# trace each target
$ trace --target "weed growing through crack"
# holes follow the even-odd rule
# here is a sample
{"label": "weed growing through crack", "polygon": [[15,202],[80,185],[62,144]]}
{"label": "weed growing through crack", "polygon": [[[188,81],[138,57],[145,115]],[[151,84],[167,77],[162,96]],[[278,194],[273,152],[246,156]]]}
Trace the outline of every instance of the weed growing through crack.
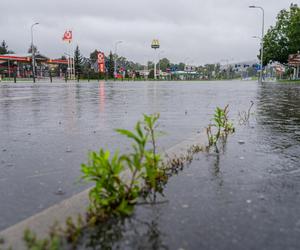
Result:
{"label": "weed growing through crack", "polygon": [[254,103],[252,100],[250,103],[250,106],[247,111],[242,111],[238,113],[239,119],[239,123],[240,125],[244,125],[248,123],[251,115],[251,110],[254,104]]}
{"label": "weed growing through crack", "polygon": [[156,139],[158,135],[157,129],[157,121],[159,118],[159,113],[151,116],[144,115],[144,128],[149,138],[150,145],[150,150],[146,150],[145,155],[145,162],[144,166],[145,170],[143,174],[144,184],[145,184],[144,189],[144,198],[152,198],[152,202],[155,202],[156,198],[156,193],[162,194],[164,186],[167,181],[167,177],[163,165],[161,155],[157,151]]}
{"label": "weed growing through crack", "polygon": [[79,216],[75,222],[70,218],[67,219],[65,225],[61,226],[56,223],[52,227],[48,236],[44,239],[38,239],[35,233],[28,229],[24,233],[24,241],[27,249],[37,250],[75,249],[84,235],[84,230],[88,230],[98,223],[105,222],[112,218],[121,218],[131,214],[139,198],[144,198],[148,204],[148,201],[156,203],[156,193],[163,194],[163,190],[170,176],[177,173],[187,164],[191,162],[194,154],[203,150],[203,148],[197,145],[192,146],[187,150],[186,154],[163,161],[160,154],[158,153],[156,139],[158,135],[157,128],[157,122],[159,118],[159,114],[152,115],[144,115],[143,121],[138,121],[133,131],[121,129],[116,129],[117,132],[133,141],[132,148],[132,152],[125,154],[116,153],[112,155],[108,150],[101,149],[97,152],[90,152],[88,163],[81,166],[82,178],[95,183],[89,194],[90,204],[85,218]]}
{"label": "weed growing through crack", "polygon": [[96,219],[104,219],[109,213],[121,215],[130,214],[132,210],[132,206],[138,196],[137,176],[134,173],[131,177],[131,184],[129,185],[122,180],[121,176],[125,170],[125,156],[120,155],[116,152],[112,157],[110,152],[100,149],[99,153],[94,152],[90,153],[88,164],[82,164],[81,170],[83,174],[83,178],[89,181],[95,182],[95,185],[89,193],[90,204],[89,211],[91,218],[94,216],[99,217]]}
{"label": "weed growing through crack", "polygon": [[174,156],[171,158],[170,159],[167,155],[168,160],[165,163],[164,170],[167,176],[171,176],[178,173],[180,171],[182,171],[185,166],[190,164],[192,162],[193,158],[194,155],[200,152],[204,151],[204,147],[197,145],[192,145],[186,152],[186,153],[179,156]]}
{"label": "weed growing through crack", "polygon": [[229,109],[229,105],[226,105],[224,109],[217,107],[214,114],[213,121],[214,123],[208,125],[206,129],[207,136],[209,145],[209,147],[214,146],[215,146],[217,151],[218,151],[217,146],[217,144],[220,138],[226,139],[226,138],[230,133],[234,133],[235,129],[233,123],[229,121],[229,115],[228,117]]}
{"label": "weed growing through crack", "polygon": [[32,250],[58,250],[62,249],[61,246],[60,238],[56,237],[57,236],[50,235],[50,237],[45,239],[38,239],[35,233],[28,229],[26,230],[25,230],[23,239],[26,245],[27,249]]}
{"label": "weed growing through crack", "polygon": [[164,173],[161,167],[161,156],[157,152],[156,139],[156,124],[160,114],[144,115],[142,122],[138,121],[133,131],[122,129],[116,129],[118,133],[127,137],[133,141],[132,148],[132,152],[127,154],[121,154],[115,153],[112,157],[110,152],[102,149],[98,153],[94,152],[90,152],[88,164],[82,164],[81,168],[84,180],[95,182],[95,186],[91,190],[89,194],[90,201],[89,214],[92,220],[102,219],[109,215],[130,215],[137,200],[142,194],[146,199],[151,193],[155,196],[156,192],[162,193],[162,184],[165,179]]}

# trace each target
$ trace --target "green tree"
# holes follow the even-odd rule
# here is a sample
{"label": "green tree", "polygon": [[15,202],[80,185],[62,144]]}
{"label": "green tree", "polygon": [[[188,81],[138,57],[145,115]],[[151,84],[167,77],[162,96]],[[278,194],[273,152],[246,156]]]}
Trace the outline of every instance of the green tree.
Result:
{"label": "green tree", "polygon": [[153,69],[154,69],[154,63],[152,61],[148,61],[147,64],[148,70]]}
{"label": "green tree", "polygon": [[291,4],[290,9],[288,10],[284,9],[279,12],[275,26],[271,26],[264,37],[264,57],[263,64],[265,65],[272,61],[277,61],[282,63],[286,63],[288,59],[289,54],[297,53],[300,49],[300,8],[295,4]]}
{"label": "green tree", "polygon": [[91,66],[92,68],[91,60],[89,58],[83,57],[82,58],[81,73],[81,77],[85,78],[89,78],[89,76],[91,72]]}
{"label": "green tree", "polygon": [[0,54],[14,54],[14,53],[13,51],[8,49],[8,46],[5,40],[4,39],[1,43],[0,48]]}
{"label": "green tree", "polygon": [[0,47],[0,54],[8,54],[9,53],[7,44],[6,44],[5,40],[3,40]]}
{"label": "green tree", "polygon": [[90,60],[94,62],[97,61],[98,57],[98,55],[99,51],[95,49],[94,51],[90,53]]}
{"label": "green tree", "polygon": [[164,72],[166,72],[166,69],[170,67],[170,62],[167,58],[163,58],[159,60],[160,70]]}
{"label": "green tree", "polygon": [[74,53],[74,60],[75,72],[78,77],[81,73],[82,74],[83,61],[83,57],[82,56],[78,45],[77,45],[75,50]]}
{"label": "green tree", "polygon": [[221,67],[220,63],[216,63],[218,64],[215,64],[215,78],[218,79],[220,78],[221,68]]}
{"label": "green tree", "polygon": [[151,69],[148,76],[149,79],[154,79],[154,69]]}
{"label": "green tree", "polygon": [[254,67],[248,67],[247,70],[247,75],[248,77],[252,77],[256,76],[257,72]]}
{"label": "green tree", "polygon": [[98,73],[98,55],[99,51],[95,49],[94,51],[90,53],[90,55],[89,59],[86,64],[89,68],[89,70],[93,69],[93,73]]}
{"label": "green tree", "polygon": [[295,53],[299,51],[300,49],[300,8],[295,4],[290,6],[290,23],[289,25],[290,27],[287,34],[289,41],[289,48],[291,53]]}
{"label": "green tree", "polygon": [[179,71],[183,71],[185,68],[185,63],[180,62],[178,65],[178,69]]}
{"label": "green tree", "polygon": [[111,51],[110,52],[108,62],[108,72],[109,78],[114,78],[114,57]]}
{"label": "green tree", "polygon": [[207,64],[205,65],[204,66],[205,72],[208,79],[213,79],[211,78],[215,76],[215,64]]}

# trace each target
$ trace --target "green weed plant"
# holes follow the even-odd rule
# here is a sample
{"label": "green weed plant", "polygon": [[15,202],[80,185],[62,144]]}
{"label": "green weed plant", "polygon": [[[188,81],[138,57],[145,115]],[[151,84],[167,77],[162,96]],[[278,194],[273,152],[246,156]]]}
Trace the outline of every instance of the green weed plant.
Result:
{"label": "green weed plant", "polygon": [[208,139],[209,147],[214,146],[212,145],[217,146],[217,144],[220,138],[226,138],[230,133],[234,133],[236,131],[232,122],[230,122],[228,114],[229,112],[229,105],[226,105],[224,109],[223,109],[219,107],[216,108],[215,111],[213,119],[213,123],[208,125],[206,129],[206,131]]}
{"label": "green weed plant", "polygon": [[26,230],[25,230],[23,239],[26,245],[26,248],[29,250],[61,250],[61,243],[60,238],[56,237],[58,236],[50,235],[50,237],[49,238],[43,239],[38,239],[35,233],[28,229]]}
{"label": "green weed plant", "polygon": [[127,154],[120,154],[117,152],[113,155],[108,151],[102,149],[98,152],[91,152],[89,155],[89,160],[87,164],[82,164],[81,169],[83,174],[82,178],[95,183],[89,194],[90,203],[89,214],[93,220],[106,217],[109,215],[130,215],[139,197],[144,196],[146,199],[151,194],[158,192],[162,193],[162,183],[166,178],[162,166],[161,156],[157,153],[156,138],[156,131],[155,131],[159,117],[158,113],[153,115],[144,115],[143,121],[138,121],[133,131],[122,129],[118,129],[115,131],[133,141],[132,146],[132,152]]}
{"label": "green weed plant", "polygon": [[242,125],[248,124],[249,122],[250,117],[252,113],[251,112],[252,106],[253,108],[254,103],[252,100],[250,103],[250,106],[247,111],[243,111],[238,113],[239,119],[239,124]]}
{"label": "green weed plant", "polygon": [[[158,152],[156,139],[161,133],[157,132],[159,114],[144,115],[143,120],[137,122],[133,131],[122,129],[118,129],[115,131],[128,138],[132,141],[132,151],[126,154],[121,154],[118,152],[111,154],[109,150],[100,149],[99,152],[90,152],[87,164],[81,164],[82,178],[88,182],[93,182],[94,184],[89,193],[90,204],[85,218],[80,217],[74,222],[71,217],[67,219],[64,228],[56,223],[52,227],[48,236],[43,239],[39,239],[35,233],[28,229],[24,232],[23,238],[25,245],[28,250],[47,250],[70,249],[76,249],[77,245],[82,239],[85,230],[92,228],[98,223],[105,222],[112,217],[117,219],[131,214],[135,206],[140,198],[144,198],[147,205],[149,202],[156,202],[156,194],[159,193],[163,195],[163,189],[167,182],[169,177],[183,169],[184,165],[191,162],[194,154],[202,151],[202,146],[194,145],[188,149],[186,154],[163,161],[160,154]],[[229,130],[230,126],[225,122],[221,123]],[[220,116],[218,113],[215,117],[217,122]],[[0,239],[0,245],[4,243]]]}

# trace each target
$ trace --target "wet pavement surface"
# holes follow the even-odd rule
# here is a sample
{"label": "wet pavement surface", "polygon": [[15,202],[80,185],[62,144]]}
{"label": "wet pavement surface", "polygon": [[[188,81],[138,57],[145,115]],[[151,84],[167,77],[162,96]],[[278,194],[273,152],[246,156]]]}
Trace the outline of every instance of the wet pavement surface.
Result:
{"label": "wet pavement surface", "polygon": [[230,105],[230,115],[238,124],[238,111],[246,111],[252,99],[255,104],[249,125],[236,125],[237,129],[236,133],[228,139],[227,143],[219,154],[213,153],[195,155],[193,163],[177,176],[171,178],[165,191],[164,204],[152,206],[138,206],[135,215],[129,220],[101,227],[100,236],[91,239],[91,245],[127,249],[300,249],[300,196],[300,165],[299,161],[300,123],[300,85],[268,84],[261,86],[254,82],[233,82],[176,83],[172,82],[156,83],[138,82],[134,83],[40,84],[35,86],[30,84],[0,85],[0,213],[0,228],[4,228],[82,190],[86,187],[76,181],[80,173],[80,163],[85,162],[87,150],[96,150],[100,147],[112,149],[120,148],[126,150],[128,146],[125,140],[114,132],[114,128],[132,128],[143,113],[161,112],[160,127],[168,134],[160,138],[160,145],[166,148],[202,130],[208,123],[216,106]]}
{"label": "wet pavement surface", "polygon": [[142,118],[143,113],[161,112],[160,128],[168,134],[160,138],[160,145],[166,148],[202,130],[207,123],[216,105],[231,104],[234,111],[236,107],[248,106],[249,101],[255,94],[257,86],[255,82],[217,82],[201,83],[165,82],[161,83],[145,82],[96,82],[94,83],[42,83],[34,84],[30,83],[0,84],[0,230],[50,206],[86,188],[87,187],[77,182],[80,175],[80,164],[86,161],[88,150],[97,150],[101,147],[112,150],[119,148],[124,151],[128,147],[127,140],[115,133],[114,128],[125,128],[132,129],[137,121]]}
{"label": "wet pavement surface", "polygon": [[137,206],[134,216],[122,222],[118,221],[107,225],[100,225],[98,229],[92,230],[85,239],[82,249],[104,249],[108,248],[117,249],[268,249],[300,249],[300,165],[299,161],[300,143],[300,85],[288,85],[267,84],[258,88],[256,93],[254,113],[247,125],[236,125],[236,133],[228,138],[227,143],[219,147],[220,153],[216,154],[213,150],[209,153],[200,153],[194,156],[194,161],[176,176],[172,177],[165,190],[165,196],[160,200],[167,202],[162,204],[142,206]]}

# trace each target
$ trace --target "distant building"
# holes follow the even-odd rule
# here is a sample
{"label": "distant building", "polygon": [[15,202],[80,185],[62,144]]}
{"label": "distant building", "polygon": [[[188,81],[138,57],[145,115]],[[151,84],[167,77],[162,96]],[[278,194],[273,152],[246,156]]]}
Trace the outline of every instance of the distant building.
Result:
{"label": "distant building", "polygon": [[[14,74],[17,77],[24,77],[24,78],[32,76],[32,54],[5,54],[0,56],[0,71],[3,76],[12,77]],[[39,53],[35,53],[36,67],[36,72],[37,77],[44,77],[49,75],[49,70],[55,69],[60,65],[68,65],[68,61],[59,59],[51,59]],[[58,72],[61,74],[63,72]]]}
{"label": "distant building", "polygon": [[187,80],[198,79],[200,76],[198,72],[194,71],[175,71],[171,72],[171,74],[173,79],[183,80]]}
{"label": "distant building", "polygon": [[138,75],[145,78],[149,78],[148,77],[150,73],[150,70],[146,69],[142,70],[136,70],[136,73],[140,74]]}
{"label": "distant building", "polygon": [[166,80],[171,78],[171,73],[167,72],[160,71],[159,74],[159,78],[162,79]]}
{"label": "distant building", "polygon": [[286,67],[282,64],[278,62],[272,62],[265,66],[264,72],[265,76],[265,77],[272,78],[276,78],[274,77],[281,78],[282,78],[284,73],[285,73],[286,69]]}
{"label": "distant building", "polygon": [[299,74],[300,74],[299,70],[300,66],[300,53],[298,52],[297,54],[293,54],[289,55],[288,63],[289,65],[290,66],[294,68],[293,79],[298,79],[300,78]]}

